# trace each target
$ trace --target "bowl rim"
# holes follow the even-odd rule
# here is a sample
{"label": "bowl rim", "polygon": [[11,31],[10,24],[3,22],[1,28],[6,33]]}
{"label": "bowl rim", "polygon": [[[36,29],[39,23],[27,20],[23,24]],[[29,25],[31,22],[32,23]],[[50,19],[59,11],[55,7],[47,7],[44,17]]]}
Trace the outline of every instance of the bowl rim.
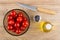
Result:
{"label": "bowl rim", "polygon": [[[10,10],[5,14],[3,21],[3,25],[5,30],[10,34],[14,36],[18,36],[22,35],[28,31],[30,24],[30,19],[28,15],[24,10],[20,9],[14,9]],[[29,21],[29,25],[25,31],[21,34],[17,35],[15,35],[7,31],[4,23],[5,18],[8,13],[12,11],[12,10],[19,10],[23,12],[27,15]]]}

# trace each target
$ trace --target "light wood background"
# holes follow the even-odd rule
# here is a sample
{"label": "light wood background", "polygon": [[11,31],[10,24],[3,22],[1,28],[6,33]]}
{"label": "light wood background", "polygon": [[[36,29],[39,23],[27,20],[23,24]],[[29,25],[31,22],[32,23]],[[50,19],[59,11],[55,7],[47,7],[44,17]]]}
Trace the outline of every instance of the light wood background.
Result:
{"label": "light wood background", "polygon": [[[60,0],[0,0],[0,40],[60,40]],[[26,11],[27,12],[29,16],[34,16],[36,14],[40,14],[40,16],[41,16],[43,21],[50,21],[55,27],[52,31],[47,33],[41,32],[38,28],[38,26],[34,24],[33,20],[31,20],[31,24],[29,30],[24,34],[20,36],[13,36],[6,32],[3,26],[3,19],[6,13],[10,10],[12,9],[21,9]],[[38,7],[41,6],[41,7],[53,10],[56,12],[56,15],[50,15],[41,13],[37,12],[39,13],[35,12],[34,12],[25,8],[21,7],[20,7],[15,3],[18,2],[22,3],[27,4]]]}

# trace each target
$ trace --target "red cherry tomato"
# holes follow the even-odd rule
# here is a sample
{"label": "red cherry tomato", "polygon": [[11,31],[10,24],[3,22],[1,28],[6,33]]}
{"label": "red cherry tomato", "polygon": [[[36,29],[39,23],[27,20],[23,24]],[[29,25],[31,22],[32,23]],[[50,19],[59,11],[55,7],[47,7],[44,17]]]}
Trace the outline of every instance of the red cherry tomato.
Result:
{"label": "red cherry tomato", "polygon": [[8,20],[13,19],[13,18],[10,14],[8,17]]}
{"label": "red cherry tomato", "polygon": [[19,12],[18,15],[19,17],[23,17],[23,13]]}
{"label": "red cherry tomato", "polygon": [[13,32],[15,32],[17,30],[13,28],[12,31]]}
{"label": "red cherry tomato", "polygon": [[25,30],[25,27],[23,26],[22,25],[20,29],[23,31]]}
{"label": "red cherry tomato", "polygon": [[22,17],[17,17],[17,22],[22,22],[23,18],[22,20]]}
{"label": "red cherry tomato", "polygon": [[12,18],[16,19],[18,15],[17,14]]}
{"label": "red cherry tomato", "polygon": [[9,19],[8,24],[13,25],[14,24],[14,20],[10,20]]}
{"label": "red cherry tomato", "polygon": [[16,32],[18,34],[20,34],[21,30],[19,29],[17,29]]}
{"label": "red cherry tomato", "polygon": [[16,14],[16,13],[13,9],[10,14],[10,15],[14,17]]}
{"label": "red cherry tomato", "polygon": [[27,18],[25,17],[22,19],[25,21],[27,21]]}
{"label": "red cherry tomato", "polygon": [[10,25],[9,24],[7,28],[9,29],[7,30],[12,30],[14,28]]}
{"label": "red cherry tomato", "polygon": [[27,27],[29,25],[28,21],[23,21],[22,26]]}
{"label": "red cherry tomato", "polygon": [[19,28],[20,26],[20,25],[17,21],[14,25],[15,28]]}

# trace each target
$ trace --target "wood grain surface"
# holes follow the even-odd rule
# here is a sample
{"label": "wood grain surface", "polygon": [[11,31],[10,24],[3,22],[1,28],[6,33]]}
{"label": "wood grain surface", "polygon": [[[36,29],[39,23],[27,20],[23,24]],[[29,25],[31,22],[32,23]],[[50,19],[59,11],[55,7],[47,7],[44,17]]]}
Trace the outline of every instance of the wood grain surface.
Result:
{"label": "wood grain surface", "polygon": [[[60,0],[0,0],[0,40],[60,40]],[[26,11],[30,18],[31,18],[35,15],[35,14],[39,14],[42,18],[42,21],[49,21],[53,24],[55,28],[50,32],[46,33],[40,31],[38,27],[33,21],[32,19],[31,19],[31,23],[29,24],[31,24],[29,30],[24,34],[20,36],[13,36],[6,32],[6,31],[3,26],[3,20],[6,13],[10,10],[12,9],[21,9]],[[34,12],[25,8],[21,7],[20,7],[15,3],[18,2],[31,5],[33,6],[37,6],[37,7],[41,6],[41,7],[53,10],[56,12],[56,15],[51,15],[45,14],[38,12]]]}

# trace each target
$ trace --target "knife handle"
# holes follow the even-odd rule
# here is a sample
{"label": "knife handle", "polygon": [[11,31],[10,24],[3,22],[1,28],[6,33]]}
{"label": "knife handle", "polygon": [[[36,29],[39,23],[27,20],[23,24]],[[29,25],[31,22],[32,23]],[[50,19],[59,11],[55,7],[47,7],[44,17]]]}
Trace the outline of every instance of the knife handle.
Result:
{"label": "knife handle", "polygon": [[40,12],[49,14],[54,15],[55,13],[56,12],[48,9],[46,9],[39,7],[36,9]]}

